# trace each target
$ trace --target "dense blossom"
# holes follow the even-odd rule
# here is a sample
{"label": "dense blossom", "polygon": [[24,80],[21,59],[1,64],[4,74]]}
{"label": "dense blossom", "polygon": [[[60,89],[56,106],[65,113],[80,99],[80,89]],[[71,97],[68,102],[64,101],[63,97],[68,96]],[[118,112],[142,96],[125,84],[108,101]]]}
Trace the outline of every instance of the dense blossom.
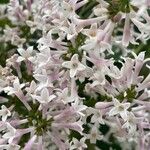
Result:
{"label": "dense blossom", "polygon": [[28,150],[50,150],[57,149],[64,150],[103,149],[100,144],[107,143],[110,149],[113,149],[113,142],[118,143],[122,150],[150,150],[150,144],[150,66],[149,64],[150,58],[146,56],[146,51],[137,51],[142,44],[147,44],[150,38],[150,16],[149,14],[150,0],[50,0],[10,0],[9,3],[0,5],[0,43],[3,49],[7,50],[7,58],[0,67],[0,149],[5,150],[17,150],[21,149]]}

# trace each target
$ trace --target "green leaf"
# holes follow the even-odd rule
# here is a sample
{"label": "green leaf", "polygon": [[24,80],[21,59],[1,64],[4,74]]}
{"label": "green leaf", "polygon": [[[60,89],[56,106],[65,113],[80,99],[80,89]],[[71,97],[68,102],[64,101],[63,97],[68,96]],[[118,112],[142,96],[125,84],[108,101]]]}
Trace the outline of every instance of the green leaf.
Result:
{"label": "green leaf", "polygon": [[9,3],[9,0],[0,0],[0,4],[5,4]]}

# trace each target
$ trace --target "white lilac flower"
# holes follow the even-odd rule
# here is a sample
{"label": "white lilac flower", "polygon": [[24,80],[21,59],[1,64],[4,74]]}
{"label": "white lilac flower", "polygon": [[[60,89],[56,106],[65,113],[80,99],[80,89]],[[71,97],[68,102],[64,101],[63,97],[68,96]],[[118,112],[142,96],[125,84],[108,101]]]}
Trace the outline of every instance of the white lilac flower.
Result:
{"label": "white lilac flower", "polygon": [[53,85],[50,78],[48,78],[47,74],[35,74],[34,77],[39,83],[39,84],[36,90],[39,91],[44,88],[53,87]]}
{"label": "white lilac flower", "polygon": [[22,88],[26,85],[24,83],[20,84],[19,80],[17,77],[13,82],[13,86],[8,86],[4,88],[4,90],[7,94],[8,92],[8,95],[16,95],[25,106],[28,110],[31,110],[31,108],[26,99],[26,96],[25,98],[23,91],[22,93]]}
{"label": "white lilac flower", "polygon": [[8,123],[4,124],[3,125],[1,128],[1,131],[4,131],[4,135],[3,133],[2,138],[8,140],[9,143],[11,143],[16,134],[16,129],[13,127]]}
{"label": "white lilac flower", "polygon": [[31,61],[33,58],[32,54],[33,56],[33,47],[32,46],[30,47],[26,50],[22,49],[24,48],[20,48],[19,47],[18,52],[21,56],[18,57],[17,62],[20,62],[26,60]]}
{"label": "white lilac flower", "polygon": [[69,25],[68,26],[64,26],[60,28],[61,30],[65,32],[67,36],[67,40],[71,40],[72,39],[79,34],[76,32],[79,32],[75,30],[77,30],[75,24],[72,23],[71,25],[69,22],[65,24]]}
{"label": "white lilac flower", "polygon": [[74,54],[71,59],[70,61],[67,61],[62,64],[63,67],[70,69],[70,76],[71,78],[75,77],[75,76],[78,71],[82,71],[86,69],[86,68],[83,64],[79,62],[78,57],[78,55],[76,54]]}
{"label": "white lilac flower", "polygon": [[0,149],[5,150],[3,149],[10,150],[19,150],[20,148],[20,146],[16,144],[11,143],[9,144],[4,144],[0,145]]}
{"label": "white lilac flower", "polygon": [[98,36],[97,35],[99,29],[100,30],[99,28],[98,30],[97,24],[98,23],[95,23],[91,25],[90,29],[83,29],[82,32],[84,34],[90,38]]}
{"label": "white lilac flower", "polygon": [[105,124],[103,117],[103,114],[101,110],[95,109],[88,107],[87,112],[89,113],[86,115],[91,115],[92,113],[91,122],[92,123],[98,124],[96,123],[101,124]]}
{"label": "white lilac flower", "polygon": [[65,17],[70,18],[71,18],[71,16],[75,15],[75,3],[78,1],[76,0],[73,2],[70,1],[70,4],[68,1],[68,3],[63,0],[61,4],[62,12]]}
{"label": "white lilac flower", "polygon": [[88,107],[82,104],[78,104],[80,103],[78,101],[74,101],[76,102],[72,103],[72,106],[76,113],[80,115],[81,116],[85,116],[85,114],[83,113],[86,109]]}
{"label": "white lilac flower", "polygon": [[2,121],[6,121],[7,119],[7,117],[11,116],[11,113],[8,108],[4,105],[2,105],[1,108],[0,112],[0,116],[2,116]]}
{"label": "white lilac flower", "polygon": [[60,100],[65,104],[69,103],[70,102],[74,101],[74,99],[70,97],[68,88],[63,89],[62,91],[58,91],[57,94]]}
{"label": "white lilac flower", "polygon": [[97,126],[94,125],[91,129],[90,133],[86,135],[87,139],[91,140],[90,141],[90,143],[96,144],[97,139],[98,140],[102,140],[103,136],[103,134],[102,136]]}
{"label": "white lilac flower", "polygon": [[95,71],[95,72],[91,78],[89,79],[95,79],[95,80],[92,84],[92,86],[103,85],[105,84],[105,73],[104,72],[105,70],[104,69],[102,70]]}
{"label": "white lilac flower", "polygon": [[36,99],[42,104],[46,104],[53,100],[53,99],[57,97],[54,95],[55,94],[49,95],[49,92],[47,88],[43,88],[45,89],[42,89],[40,96],[33,95],[32,97]]}
{"label": "white lilac flower", "polygon": [[127,111],[128,113],[127,109],[130,107],[130,103],[128,102],[126,102],[122,103],[124,102],[121,103],[116,99],[114,97],[113,102],[114,100],[114,105],[110,111],[109,112],[109,116],[113,116],[118,114],[124,119],[128,118],[127,117]]}
{"label": "white lilac flower", "polygon": [[30,87],[26,87],[27,94],[30,94],[28,95],[34,94],[35,90],[36,90],[37,86],[34,80],[30,83]]}
{"label": "white lilac flower", "polygon": [[[98,31],[97,35],[92,37],[91,38],[86,40],[84,45],[80,47],[82,48],[80,49],[83,49],[87,51],[88,52],[93,50],[94,48],[94,52],[92,53],[96,53],[94,54],[99,55],[99,53],[102,53],[106,51],[104,50],[106,50],[113,54],[113,51],[111,49],[111,36],[114,26],[115,25],[111,22],[108,22],[108,23],[104,29],[105,30],[102,30]],[[111,25],[111,29],[110,27]]]}
{"label": "white lilac flower", "polygon": [[126,122],[123,124],[122,128],[127,128],[130,134],[134,134],[136,131],[137,127],[136,122],[137,124],[137,120],[135,116],[132,112],[131,112],[127,114]]}
{"label": "white lilac flower", "polygon": [[32,35],[37,29],[42,29],[43,24],[41,16],[37,15],[34,16],[34,21],[28,20],[27,19],[26,24],[30,27],[30,31]]}
{"label": "white lilac flower", "polygon": [[9,86],[5,88],[4,87],[4,91],[8,93],[8,95],[15,94],[16,93],[20,93],[21,89],[26,85],[23,83],[21,85],[18,78],[16,78],[13,83],[13,84],[12,88],[11,86]]}
{"label": "white lilac flower", "polygon": [[76,149],[81,150],[87,148],[87,145],[85,143],[86,137],[85,139],[84,137],[80,139],[80,141],[75,138],[74,137],[71,143],[70,149],[72,150]]}
{"label": "white lilac flower", "polygon": [[73,104],[77,104],[79,100],[79,98],[77,94],[76,84],[74,79],[71,80],[71,84],[70,91],[68,88],[64,88],[64,89],[58,92],[57,93],[58,96],[61,101],[65,104],[72,102]]}

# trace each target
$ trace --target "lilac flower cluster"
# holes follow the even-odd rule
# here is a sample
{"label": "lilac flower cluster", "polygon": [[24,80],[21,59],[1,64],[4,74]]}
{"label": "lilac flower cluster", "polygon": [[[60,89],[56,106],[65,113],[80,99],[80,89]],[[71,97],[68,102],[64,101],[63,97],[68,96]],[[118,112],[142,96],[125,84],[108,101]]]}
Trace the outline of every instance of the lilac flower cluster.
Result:
{"label": "lilac flower cluster", "polygon": [[[28,150],[51,150],[55,149],[66,150],[100,149],[97,145],[98,141],[103,141],[111,144],[111,138],[115,139],[124,150],[150,150],[150,66],[149,64],[150,58],[146,57],[144,51],[137,53],[134,48],[146,43],[150,38],[150,16],[149,14],[150,0],[50,0],[11,0],[8,4],[0,5],[0,20],[4,20],[8,23],[0,29],[0,43],[3,43],[5,49],[8,45],[11,48],[4,66],[0,66],[0,90],[1,94],[0,99],[0,150],[17,150],[21,149]],[[102,132],[101,127],[109,128],[106,133]],[[147,70],[147,75],[141,73],[143,69]]]}

